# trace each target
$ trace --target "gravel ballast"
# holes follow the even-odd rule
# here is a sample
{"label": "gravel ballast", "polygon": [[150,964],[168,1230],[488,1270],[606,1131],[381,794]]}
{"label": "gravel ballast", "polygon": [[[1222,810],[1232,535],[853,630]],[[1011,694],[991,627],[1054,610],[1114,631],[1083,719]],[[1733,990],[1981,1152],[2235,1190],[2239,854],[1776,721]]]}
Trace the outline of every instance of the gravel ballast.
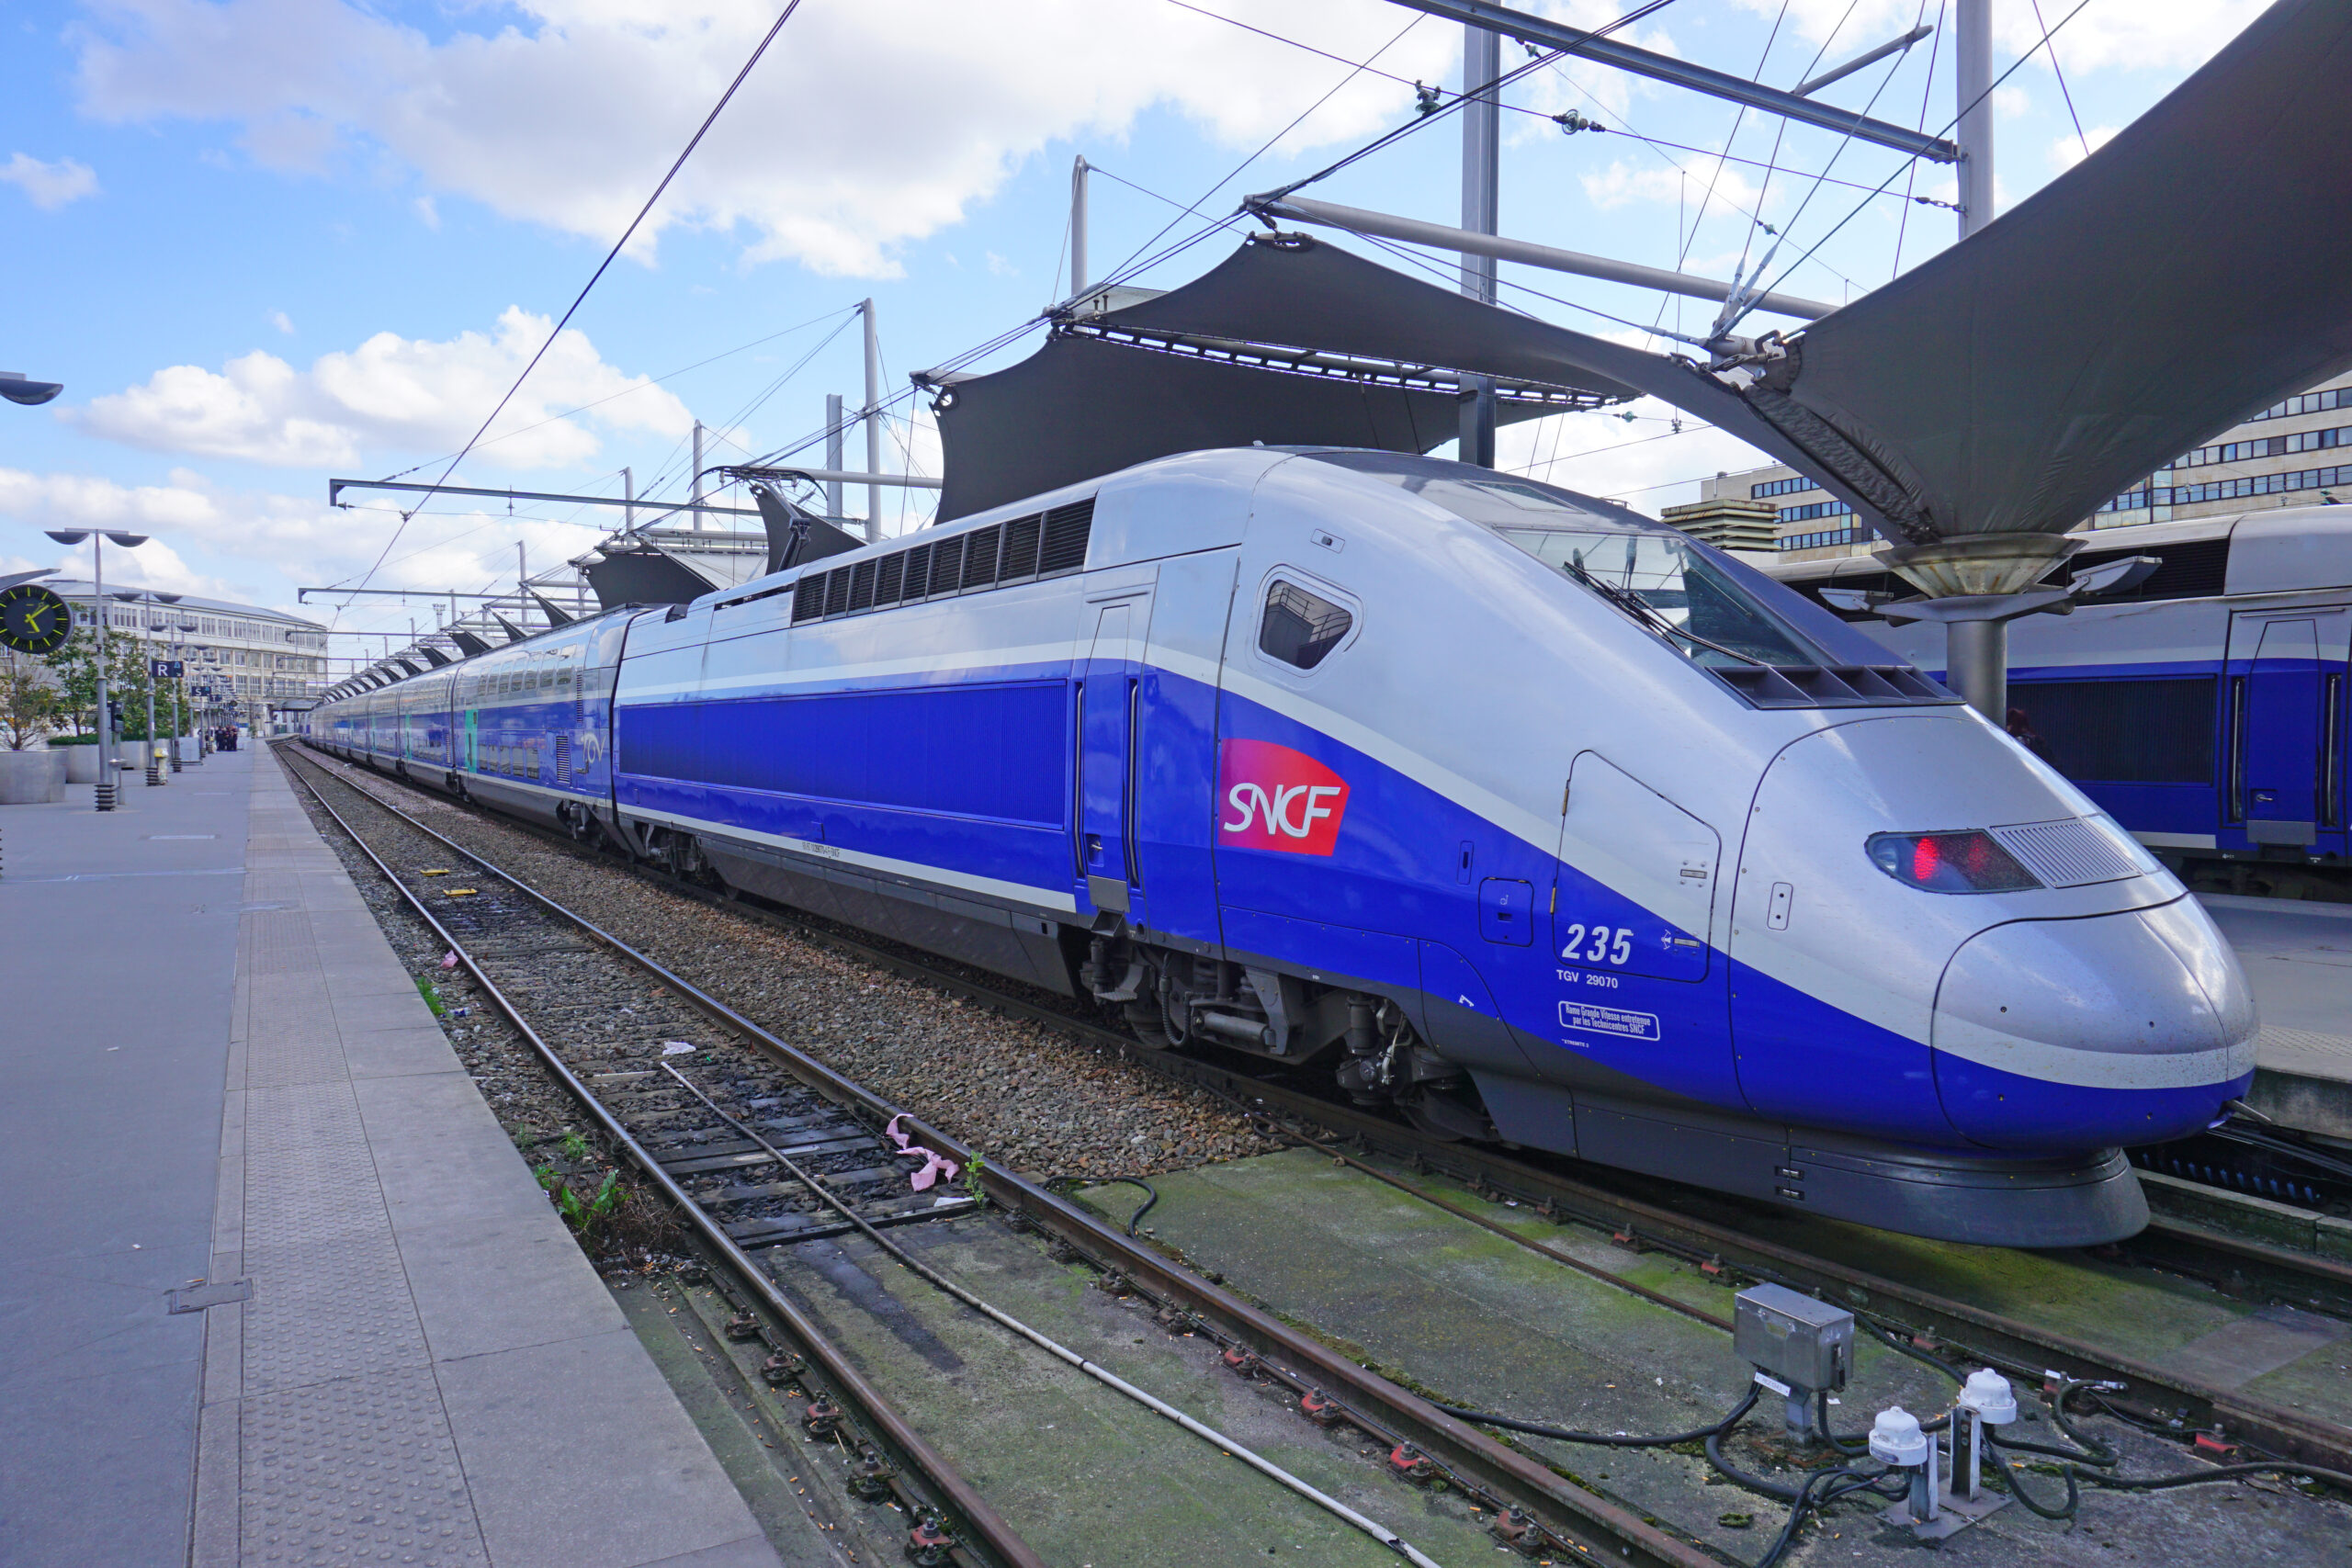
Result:
{"label": "gravel ballast", "polygon": [[1269,1152],[1279,1147],[1221,1100],[1125,1062],[1117,1053],[945,994],[738,913],[663,888],[613,863],[602,863],[452,802],[308,754],[604,927],[786,1042],[944,1130],[989,1159],[1035,1178],[1143,1176]]}

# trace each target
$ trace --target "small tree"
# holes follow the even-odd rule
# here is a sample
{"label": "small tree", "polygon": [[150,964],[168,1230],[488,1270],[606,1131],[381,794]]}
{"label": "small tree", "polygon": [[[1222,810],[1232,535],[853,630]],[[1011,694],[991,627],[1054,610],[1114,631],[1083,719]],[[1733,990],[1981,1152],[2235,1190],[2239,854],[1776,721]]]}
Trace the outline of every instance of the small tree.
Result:
{"label": "small tree", "polygon": [[42,663],[10,650],[0,671],[0,738],[10,750],[24,750],[56,727],[62,698],[53,676]]}
{"label": "small tree", "polygon": [[[96,636],[96,628],[76,628],[64,646],[43,659],[60,694],[61,705],[81,730],[95,735],[98,728],[94,721],[97,679]],[[145,659],[138,639],[116,633],[107,638],[108,695],[122,710],[125,738],[137,738],[143,732],[148,679]]]}

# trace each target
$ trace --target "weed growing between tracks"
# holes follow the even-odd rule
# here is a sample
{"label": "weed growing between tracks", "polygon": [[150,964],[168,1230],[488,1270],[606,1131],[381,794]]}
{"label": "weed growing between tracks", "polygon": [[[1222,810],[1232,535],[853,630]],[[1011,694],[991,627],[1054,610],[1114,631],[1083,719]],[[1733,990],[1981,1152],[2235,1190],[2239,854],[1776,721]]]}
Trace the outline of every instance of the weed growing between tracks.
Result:
{"label": "weed growing between tracks", "polygon": [[672,1269],[689,1255],[688,1229],[662,1196],[649,1189],[512,1025],[494,1010],[467,970],[439,968],[445,947],[305,790],[293,792],[347,872],[404,968],[414,979],[467,1072],[598,1270],[645,1276]]}

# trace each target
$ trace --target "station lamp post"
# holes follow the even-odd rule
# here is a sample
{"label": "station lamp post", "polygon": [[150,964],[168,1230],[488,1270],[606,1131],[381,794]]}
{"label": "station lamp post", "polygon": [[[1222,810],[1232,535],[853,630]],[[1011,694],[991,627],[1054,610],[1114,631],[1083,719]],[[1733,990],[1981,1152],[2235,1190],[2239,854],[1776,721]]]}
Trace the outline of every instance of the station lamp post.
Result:
{"label": "station lamp post", "polygon": [[166,780],[157,762],[155,746],[155,702],[156,661],[153,656],[153,604],[176,604],[183,595],[146,590],[116,592],[113,599],[139,606],[142,654],[146,660],[147,714],[145,729],[146,783],[150,787],[163,784]]}
{"label": "station lamp post", "polygon": [[94,561],[93,620],[96,637],[96,709],[94,723],[100,754],[94,808],[103,813],[116,809],[115,762],[107,677],[106,596],[103,588],[103,543],[110,541],[124,548],[135,548],[148,542],[149,536],[108,530],[47,530],[47,537],[72,547],[87,539],[93,543]]}
{"label": "station lamp post", "polygon": [[[171,745],[171,768],[174,773],[181,772],[184,766],[181,739],[189,733],[186,721],[187,691],[186,671],[187,638],[199,630],[199,623],[183,611],[181,616],[173,623],[175,636],[172,645],[173,661],[178,670],[174,687],[174,735]],[[197,757],[187,765],[200,764],[202,750],[199,742]]]}

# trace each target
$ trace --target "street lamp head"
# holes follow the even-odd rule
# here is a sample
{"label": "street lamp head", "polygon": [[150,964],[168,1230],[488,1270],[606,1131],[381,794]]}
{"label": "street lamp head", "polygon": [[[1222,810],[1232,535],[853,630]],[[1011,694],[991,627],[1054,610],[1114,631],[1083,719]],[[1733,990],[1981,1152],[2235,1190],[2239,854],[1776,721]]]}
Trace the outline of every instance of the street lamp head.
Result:
{"label": "street lamp head", "polygon": [[68,546],[75,546],[91,537],[92,531],[81,530],[47,530],[46,536],[58,543]]}
{"label": "street lamp head", "polygon": [[28,380],[21,372],[0,371],[0,396],[12,402],[24,406],[36,406],[50,401],[62,391],[62,384]]}
{"label": "street lamp head", "polygon": [[149,541],[150,536],[117,531],[106,531],[106,538],[122,547],[137,547]]}
{"label": "street lamp head", "polygon": [[164,604],[178,604],[185,595],[178,593],[170,593],[158,592],[154,593],[153,598]]}

